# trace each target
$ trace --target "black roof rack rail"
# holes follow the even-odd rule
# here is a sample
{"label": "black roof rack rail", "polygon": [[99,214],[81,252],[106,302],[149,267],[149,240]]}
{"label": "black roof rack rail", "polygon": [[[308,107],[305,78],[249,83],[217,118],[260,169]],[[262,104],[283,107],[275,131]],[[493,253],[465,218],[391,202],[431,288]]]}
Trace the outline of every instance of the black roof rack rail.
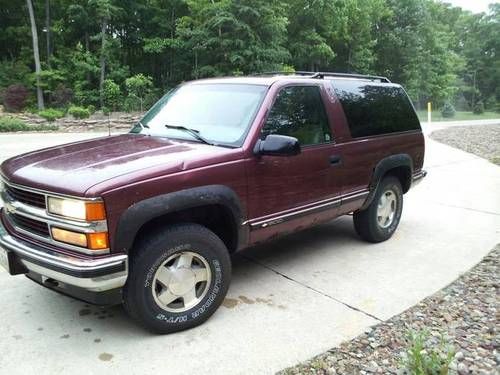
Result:
{"label": "black roof rack rail", "polygon": [[358,79],[377,80],[384,83],[388,83],[392,82],[386,77],[382,76],[371,75],[355,74],[345,73],[323,72],[299,71],[292,72],[274,71],[266,72],[254,74],[259,76],[266,75],[296,75],[303,76],[306,78],[316,78],[321,79],[325,77],[329,77],[348,78]]}

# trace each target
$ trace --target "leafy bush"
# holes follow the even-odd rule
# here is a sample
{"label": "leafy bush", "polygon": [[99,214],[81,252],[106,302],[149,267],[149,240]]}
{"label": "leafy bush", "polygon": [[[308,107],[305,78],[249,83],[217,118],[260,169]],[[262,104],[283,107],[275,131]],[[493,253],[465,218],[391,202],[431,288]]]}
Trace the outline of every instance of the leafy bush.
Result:
{"label": "leafy bush", "polygon": [[455,116],[455,111],[456,113],[454,106],[449,102],[445,102],[441,111],[442,117],[447,118],[451,118]]}
{"label": "leafy bush", "polygon": [[68,109],[68,113],[74,117],[78,119],[82,119],[87,118],[90,116],[90,112],[89,109],[82,107],[76,106],[72,106]]}
{"label": "leafy bush", "polygon": [[415,332],[411,330],[407,335],[407,339],[409,346],[401,361],[401,365],[411,374],[416,375],[447,375],[449,372],[449,367],[454,357],[455,352],[452,347],[447,344],[445,340],[441,338],[439,345],[432,347],[429,343],[429,333],[426,331]]}
{"label": "leafy bush", "polygon": [[4,95],[3,102],[6,110],[10,112],[19,112],[25,107],[27,98],[28,98],[29,92],[24,85],[19,84],[15,84],[9,86],[6,90]]}
{"label": "leafy bush", "polygon": [[56,109],[50,108],[38,112],[38,115],[44,118],[48,121],[51,122],[55,120],[64,116],[64,112]]}
{"label": "leafy bush", "polygon": [[484,108],[484,103],[482,101],[479,101],[474,105],[473,109],[473,113],[479,115],[483,113],[484,113],[485,109]]}
{"label": "leafy bush", "polygon": [[94,105],[90,104],[92,105],[88,105],[87,107],[87,111],[88,110],[90,114],[94,114],[96,109]]}
{"label": "leafy bush", "polygon": [[4,116],[0,118],[0,132],[4,132],[27,131],[51,131],[58,130],[58,127],[54,125],[45,125],[29,126],[23,121],[17,118],[10,116]]}

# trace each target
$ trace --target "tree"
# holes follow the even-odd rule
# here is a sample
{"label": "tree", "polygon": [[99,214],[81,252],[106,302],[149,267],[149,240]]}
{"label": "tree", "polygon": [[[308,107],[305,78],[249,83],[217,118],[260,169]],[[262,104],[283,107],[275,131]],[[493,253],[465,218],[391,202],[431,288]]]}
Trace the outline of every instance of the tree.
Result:
{"label": "tree", "polygon": [[112,80],[106,79],[103,83],[103,87],[102,96],[103,104],[109,109],[116,111],[117,106],[121,95],[121,91],[119,86]]}
{"label": "tree", "polygon": [[35,19],[33,7],[31,0],[26,0],[28,9],[31,27],[31,31],[33,43],[33,52],[35,64],[36,85],[37,93],[37,103],[39,111],[44,109],[44,101],[40,78],[41,71],[39,51],[38,44],[38,36]]}
{"label": "tree", "polygon": [[125,81],[125,85],[129,94],[139,98],[140,104],[140,111],[143,112],[143,100],[145,96],[150,92],[153,86],[151,77],[143,75],[141,73],[128,78]]}

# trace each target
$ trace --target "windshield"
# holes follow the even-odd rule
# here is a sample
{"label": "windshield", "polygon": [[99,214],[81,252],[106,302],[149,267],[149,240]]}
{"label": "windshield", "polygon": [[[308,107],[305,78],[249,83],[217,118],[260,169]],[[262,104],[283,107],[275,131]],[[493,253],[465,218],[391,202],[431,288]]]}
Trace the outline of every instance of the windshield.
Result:
{"label": "windshield", "polygon": [[210,143],[231,146],[241,146],[267,90],[267,86],[243,84],[190,84],[182,86],[168,93],[154,105],[137,125],[130,132],[181,139],[199,142],[193,131]]}

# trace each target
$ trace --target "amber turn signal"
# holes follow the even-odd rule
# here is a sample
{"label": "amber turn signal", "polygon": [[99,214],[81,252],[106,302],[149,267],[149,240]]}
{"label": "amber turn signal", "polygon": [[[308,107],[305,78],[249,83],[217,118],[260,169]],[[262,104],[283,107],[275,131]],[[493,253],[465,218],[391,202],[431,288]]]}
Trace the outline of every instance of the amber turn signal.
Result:
{"label": "amber turn signal", "polygon": [[99,250],[106,249],[109,247],[108,240],[108,236],[107,232],[101,232],[99,233],[88,233],[87,236],[87,240],[88,244],[87,247],[92,250]]}
{"label": "amber turn signal", "polygon": [[104,220],[106,217],[104,203],[102,202],[86,202],[85,206],[86,210],[86,219],[87,221],[91,221]]}

